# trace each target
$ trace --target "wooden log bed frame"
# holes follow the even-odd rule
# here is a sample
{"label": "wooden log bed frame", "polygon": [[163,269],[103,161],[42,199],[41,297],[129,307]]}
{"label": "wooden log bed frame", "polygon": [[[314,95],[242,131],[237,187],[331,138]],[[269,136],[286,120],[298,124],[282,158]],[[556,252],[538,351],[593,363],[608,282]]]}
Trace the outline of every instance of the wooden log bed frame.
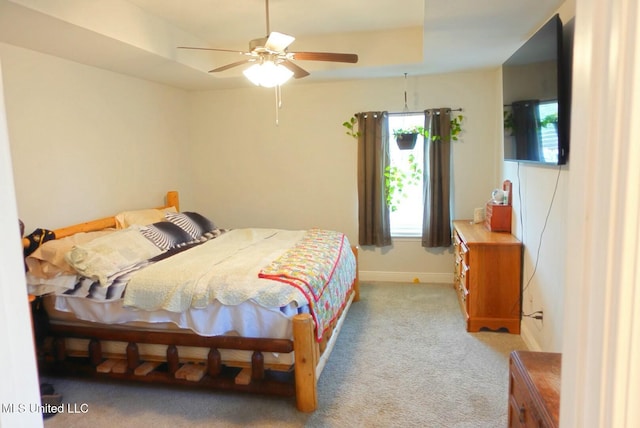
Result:
{"label": "wooden log bed frame", "polygon": [[[221,390],[228,390],[295,397],[297,409],[303,412],[313,412],[318,407],[317,390],[317,381],[331,353],[352,302],[359,300],[359,282],[357,270],[357,246],[352,246],[356,261],[356,277],[346,305],[321,342],[316,341],[313,320],[310,314],[300,314],[293,317],[293,339],[252,338],[233,336],[202,336],[182,330],[170,331],[158,331],[138,330],[120,327],[76,325],[49,323],[46,327],[46,339],[38,347],[39,364],[41,372],[56,375],[84,376],[153,383],[160,383]],[[89,232],[115,227],[115,217],[104,218],[54,230],[56,240],[80,232]],[[185,361],[179,357],[178,346],[199,347],[208,349],[207,361]],[[264,363],[264,352],[283,353],[294,352],[293,365],[285,367],[281,365],[271,366]],[[226,349],[252,351],[251,362],[223,362],[219,351]],[[138,344],[166,345],[166,357],[162,361],[140,354]],[[102,352],[102,341],[109,341],[126,343],[126,352],[120,355]],[[66,350],[65,341],[69,338],[88,340],[86,352],[79,353]],[[160,208],[175,207],[179,212],[179,197],[177,191],[169,191],[166,196],[166,204]],[[23,244],[26,248],[30,241],[23,239]]]}

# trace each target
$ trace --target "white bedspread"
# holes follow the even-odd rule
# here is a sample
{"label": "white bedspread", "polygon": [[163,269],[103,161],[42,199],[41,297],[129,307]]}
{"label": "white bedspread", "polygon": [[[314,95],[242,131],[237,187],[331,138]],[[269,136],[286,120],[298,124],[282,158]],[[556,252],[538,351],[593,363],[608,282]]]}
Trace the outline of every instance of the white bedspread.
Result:
{"label": "white bedspread", "polygon": [[183,312],[191,308],[204,308],[210,303],[216,300],[225,305],[236,305],[249,300],[266,307],[277,308],[296,302],[300,307],[307,304],[305,297],[297,288],[275,281],[259,278],[258,274],[261,269],[297,243],[304,235],[306,231],[291,231],[275,229],[235,229],[201,245],[153,264],[134,274],[127,285],[124,301],[126,307],[148,310],[162,309],[173,312]]}

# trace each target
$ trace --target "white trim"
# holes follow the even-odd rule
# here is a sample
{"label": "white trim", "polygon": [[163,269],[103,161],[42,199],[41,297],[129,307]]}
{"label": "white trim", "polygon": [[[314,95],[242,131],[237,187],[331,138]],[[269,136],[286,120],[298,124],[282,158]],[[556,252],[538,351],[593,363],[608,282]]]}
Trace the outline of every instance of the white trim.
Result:
{"label": "white trim", "polygon": [[640,316],[640,244],[640,230],[638,223],[640,211],[640,124],[637,119],[640,114],[640,41],[640,9],[636,0],[578,0],[576,5],[571,140],[571,168],[568,203],[572,216],[567,226],[568,232],[564,333],[561,392],[560,425],[566,427],[640,427]]}
{"label": "white trim", "polygon": [[528,350],[533,351],[539,352],[543,351],[543,350],[539,343],[535,340],[536,335],[532,333],[532,331],[525,322],[521,321],[521,330],[520,334],[522,339],[526,345]]}
{"label": "white trim", "polygon": [[359,280],[364,281],[399,282],[439,283],[453,284],[453,273],[438,273],[416,272],[400,272],[378,271],[359,271]]}

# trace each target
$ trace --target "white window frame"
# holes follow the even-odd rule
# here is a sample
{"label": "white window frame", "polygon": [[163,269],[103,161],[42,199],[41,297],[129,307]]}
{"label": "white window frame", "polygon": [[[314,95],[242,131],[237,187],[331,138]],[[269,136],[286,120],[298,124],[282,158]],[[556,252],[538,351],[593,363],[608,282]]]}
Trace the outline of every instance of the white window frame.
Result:
{"label": "white window frame", "polygon": [[[420,183],[407,189],[408,196],[395,212],[389,210],[390,220],[390,230],[392,238],[414,238],[422,236],[422,221],[424,205],[423,200],[423,179],[421,178]],[[410,154],[414,155],[422,171],[424,167],[424,147],[423,136],[419,135],[414,149],[410,150],[400,150],[397,145],[393,130],[399,128],[407,128],[411,126],[418,126],[423,127],[425,122],[425,117],[424,113],[389,113],[389,148],[390,164],[400,166],[406,163],[406,159]]]}

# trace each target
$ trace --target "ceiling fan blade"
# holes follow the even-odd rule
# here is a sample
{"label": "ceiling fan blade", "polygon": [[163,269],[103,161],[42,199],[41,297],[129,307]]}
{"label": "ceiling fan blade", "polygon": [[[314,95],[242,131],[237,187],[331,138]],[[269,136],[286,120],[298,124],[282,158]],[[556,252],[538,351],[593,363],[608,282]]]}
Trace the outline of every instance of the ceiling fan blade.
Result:
{"label": "ceiling fan blade", "polygon": [[209,73],[219,72],[227,70],[231,68],[235,67],[255,61],[255,59],[246,59],[244,60],[235,62],[210,70]]}
{"label": "ceiling fan blade", "polygon": [[295,39],[295,37],[285,34],[277,32],[271,32],[269,35],[264,47],[268,50],[274,52],[283,52]]}
{"label": "ceiling fan blade", "polygon": [[195,47],[179,46],[176,48],[180,49],[201,50],[214,51],[229,52],[247,55],[251,54],[248,52],[233,50],[223,49],[213,48]]}
{"label": "ceiling fan blade", "polygon": [[308,76],[310,73],[297,65],[291,62],[291,61],[286,60],[281,63],[281,65],[285,67],[294,73],[294,78],[299,79],[297,78],[302,78]]}
{"label": "ceiling fan blade", "polygon": [[333,62],[358,63],[358,55],[356,54],[341,53],[319,52],[290,52],[291,58],[297,60],[327,61]]}

